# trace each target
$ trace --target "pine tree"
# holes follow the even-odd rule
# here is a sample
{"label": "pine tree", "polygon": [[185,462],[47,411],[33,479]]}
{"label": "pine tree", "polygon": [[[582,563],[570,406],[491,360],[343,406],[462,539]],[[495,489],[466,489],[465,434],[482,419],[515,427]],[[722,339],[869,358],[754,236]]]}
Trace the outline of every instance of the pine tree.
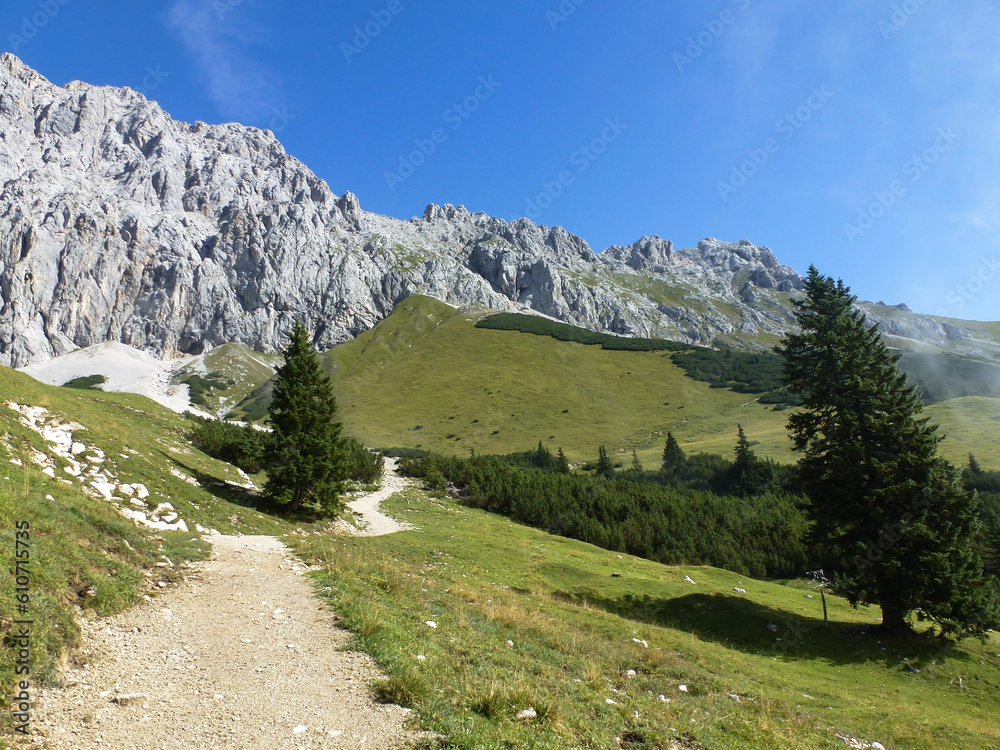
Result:
{"label": "pine tree", "polygon": [[599,445],[598,460],[596,471],[599,476],[611,476],[614,472],[614,468],[604,445]]}
{"label": "pine tree", "polygon": [[551,469],[554,464],[554,459],[551,453],[543,444],[540,439],[537,449],[531,453],[531,459],[534,466],[544,469]]}
{"label": "pine tree", "polygon": [[638,473],[642,473],[644,470],[643,466],[637,455],[637,454],[634,448],[632,451],[632,463],[631,467],[632,471]]}
{"label": "pine tree", "polygon": [[738,472],[743,472],[751,468],[757,460],[756,454],[752,450],[750,443],[741,424],[738,424],[738,435],[737,444],[734,450],[734,467]]}
{"label": "pine tree", "polygon": [[773,464],[757,456],[741,425],[738,425],[738,437],[737,444],[734,450],[734,462],[729,472],[729,491],[736,495],[743,497],[767,493],[776,489],[775,473]]}
{"label": "pine tree", "polygon": [[803,484],[812,503],[815,539],[837,570],[839,587],[852,604],[875,603],[883,609],[883,628],[890,633],[907,632],[910,612],[935,621],[943,631],[959,635],[979,633],[999,621],[995,586],[983,584],[982,543],[975,499],[959,485],[957,470],[937,455],[937,428],[920,415],[924,405],[897,366],[898,358],[884,345],[877,327],[870,327],[844,283],[822,275],[812,266],[808,276],[805,298],[796,303],[796,317],[802,333],[787,335],[779,348],[789,391],[802,399],[802,409],[788,419],[795,450],[801,453],[800,467]]}
{"label": "pine tree", "polygon": [[285,361],[277,373],[267,420],[273,431],[264,460],[268,478],[264,493],[272,501],[293,511],[308,503],[327,513],[336,512],[340,506],[339,495],[342,491],[345,477],[344,458],[340,449],[341,424],[336,420],[337,406],[330,379],[323,374],[317,353],[303,324],[297,321],[294,326],[288,346],[283,352]]}
{"label": "pine tree", "polygon": [[570,466],[567,458],[561,446],[559,446],[556,463],[556,469],[557,473],[570,474]]}
{"label": "pine tree", "polygon": [[686,455],[676,439],[669,431],[662,456],[662,467],[664,471],[671,472],[678,472],[684,465],[686,461]]}

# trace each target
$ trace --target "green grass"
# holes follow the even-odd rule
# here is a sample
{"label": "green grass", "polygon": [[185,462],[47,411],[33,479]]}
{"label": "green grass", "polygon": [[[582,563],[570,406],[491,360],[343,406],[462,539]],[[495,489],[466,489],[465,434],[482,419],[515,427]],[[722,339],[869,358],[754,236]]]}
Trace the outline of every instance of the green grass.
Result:
{"label": "green grass", "polygon": [[[841,599],[829,596],[830,624],[824,626],[819,596],[801,582],[762,582],[713,568],[663,566],[528,529],[491,514],[432,499],[413,489],[388,501],[387,510],[418,529],[376,539],[312,537],[291,542],[306,559],[326,565],[315,584],[354,635],[354,645],[374,655],[389,677],[376,688],[384,695],[414,707],[424,728],[443,737],[440,746],[462,748],[527,747],[667,747],[671,738],[691,735],[710,750],[843,748],[837,732],[898,749],[996,748],[1000,743],[1000,638],[952,647],[933,641],[882,643],[863,629],[879,620],[876,610],[853,610]],[[516,713],[531,706],[538,717],[519,721]]]}
{"label": "green grass", "polygon": [[[669,738],[693,735],[706,748],[840,748],[834,730],[897,748],[989,748],[999,744],[1000,641],[983,644],[880,644],[858,630],[878,616],[831,599],[832,625],[823,626],[818,603],[800,583],[764,583],[713,568],[666,567],[549,535],[412,491],[389,502],[389,510],[418,529],[378,539],[288,536],[306,558],[329,564],[316,581],[361,648],[377,657],[388,677],[373,688],[383,697],[415,707],[425,727],[444,736],[453,747],[665,747]],[[649,430],[673,428],[688,450],[731,451],[737,420],[755,440],[786,443],[783,413],[773,413],[746,397],[693,381],[659,352],[609,351],[515,332],[476,331],[470,317],[424,297],[406,301],[385,325],[331,352],[342,408],[351,428],[372,444],[434,443],[453,450],[531,448],[539,438],[590,459],[609,434],[641,446],[648,466],[657,463],[663,438]],[[57,479],[8,462],[48,447],[38,434],[21,425],[15,412],[0,405],[0,458],[9,469],[0,470],[0,554],[13,559],[13,521],[29,520],[33,536],[34,667],[41,682],[52,677],[79,637],[72,616],[75,605],[106,615],[135,603],[156,576],[182,576],[182,563],[205,554],[197,535],[141,530],[63,478],[57,458]],[[193,449],[185,438],[189,422],[139,395],[54,388],[0,367],[0,400],[40,406],[84,426],[75,437],[102,450],[118,480],[146,484],[154,502],[170,501],[188,523],[240,533],[290,534],[289,524],[254,510],[251,498],[231,486],[242,479],[236,470]],[[984,466],[992,465],[982,439],[1000,420],[997,399],[962,399],[929,408],[932,417],[969,431],[949,439],[973,444]],[[14,617],[10,566],[0,566],[0,629],[8,634]],[[10,694],[10,648],[0,665],[5,700]],[[531,721],[515,718],[527,706],[538,713]],[[174,568],[152,567],[169,556]],[[199,479],[196,487],[172,472]]]}
{"label": "green grass", "polygon": [[346,429],[370,445],[419,447],[442,452],[464,453],[473,448],[480,452],[501,453],[533,447],[540,438],[554,448],[561,445],[573,461],[595,458],[599,443],[625,456],[634,446],[652,466],[667,431],[672,430],[687,450],[718,450],[727,454],[735,443],[736,425],[742,423],[763,454],[788,461],[791,456],[783,428],[785,416],[759,404],[753,396],[737,394],[689,379],[663,352],[606,351],[598,347],[516,332],[476,329],[472,317],[427,297],[411,297],[376,328],[330,351],[327,356]]}
{"label": "green grass", "polygon": [[107,382],[107,376],[100,374],[89,375],[73,378],[62,384],[62,387],[73,388],[83,390],[102,390],[101,386]]}
{"label": "green grass", "polygon": [[[66,648],[77,645],[80,633],[72,616],[76,605],[100,615],[113,614],[138,601],[149,582],[141,572],[153,568],[161,580],[179,579],[185,561],[204,557],[208,544],[181,532],[143,533],[130,521],[120,516],[106,504],[47,477],[29,463],[29,469],[8,465],[7,477],[0,477],[0,551],[5,561],[0,578],[0,628],[6,637],[15,619],[25,619],[15,608],[12,563],[15,551],[15,522],[27,522],[30,526],[29,590],[31,599],[27,615],[34,623],[31,629],[31,681],[37,688],[55,676]],[[8,700],[14,665],[14,649],[4,649],[0,658],[0,675],[5,690],[3,700]],[[175,566],[171,568],[154,568],[164,554]]]}
{"label": "green grass", "polygon": [[971,396],[937,403],[926,408],[925,413],[933,422],[940,425],[940,434],[947,436],[941,445],[941,453],[959,466],[966,466],[969,452],[974,454],[982,465],[993,470],[1000,469],[1000,398],[989,398],[977,396]]}
{"label": "green grass", "polygon": [[[347,430],[370,445],[418,447],[444,453],[501,453],[530,449],[541,440],[553,448],[562,446],[573,463],[595,458],[598,445],[604,443],[618,460],[627,460],[633,447],[646,468],[658,466],[666,431],[672,431],[688,453],[705,452],[729,455],[734,448],[737,424],[742,424],[759,454],[784,462],[795,461],[786,429],[788,413],[759,403],[755,394],[740,394],[691,379],[671,361],[672,352],[607,351],[598,347],[519,332],[476,329],[474,314],[463,313],[428,297],[410,297],[374,329],[328,352],[327,358]],[[971,450],[988,466],[1000,468],[1000,434],[987,416],[975,413],[962,429],[952,429],[964,408],[960,399],[936,404],[928,413],[948,426],[949,439],[941,446],[943,455],[962,464]]]}
{"label": "green grass", "polygon": [[[786,428],[788,411],[759,403],[757,394],[741,394],[694,380],[672,362],[673,352],[615,351],[530,333],[476,328],[481,312],[461,312],[429,297],[410,297],[375,328],[323,355],[334,380],[342,417],[348,432],[370,445],[386,447],[402,446],[451,454],[510,452],[531,449],[540,439],[554,449],[561,445],[574,463],[596,458],[597,446],[605,443],[616,460],[629,460],[633,447],[646,468],[657,467],[667,430],[673,432],[688,453],[706,452],[729,455],[734,448],[737,425],[742,424],[759,454],[785,463],[796,460]],[[1000,436],[987,416],[975,415],[962,429],[952,429],[964,406],[959,399],[936,404],[928,413],[948,426],[949,439],[942,444],[942,454],[963,465],[971,450],[990,467],[1000,468]],[[267,381],[244,401],[234,415],[253,421],[265,416],[271,384]]]}

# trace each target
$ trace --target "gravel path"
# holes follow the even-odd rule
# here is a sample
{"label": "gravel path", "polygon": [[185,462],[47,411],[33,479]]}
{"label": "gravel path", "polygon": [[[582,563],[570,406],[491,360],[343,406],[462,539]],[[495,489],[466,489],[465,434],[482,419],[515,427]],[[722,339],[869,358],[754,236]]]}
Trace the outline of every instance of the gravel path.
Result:
{"label": "gravel path", "polygon": [[69,674],[63,689],[45,690],[33,714],[34,745],[49,748],[113,748],[117,750],[171,750],[213,748],[265,750],[391,748],[414,736],[403,727],[409,713],[396,706],[374,704],[369,695],[369,682],[378,676],[372,661],[362,654],[337,650],[350,636],[333,625],[337,617],[321,606],[303,572],[307,569],[274,537],[213,537],[213,559],[196,565],[191,580],[114,618],[85,623],[85,666]]}
{"label": "gravel path", "polygon": [[399,475],[396,470],[397,461],[393,458],[386,457],[381,489],[347,504],[348,508],[360,515],[364,526],[362,531],[353,533],[362,536],[379,536],[413,528],[411,525],[399,522],[381,512],[380,507],[381,502],[410,485],[411,481]]}

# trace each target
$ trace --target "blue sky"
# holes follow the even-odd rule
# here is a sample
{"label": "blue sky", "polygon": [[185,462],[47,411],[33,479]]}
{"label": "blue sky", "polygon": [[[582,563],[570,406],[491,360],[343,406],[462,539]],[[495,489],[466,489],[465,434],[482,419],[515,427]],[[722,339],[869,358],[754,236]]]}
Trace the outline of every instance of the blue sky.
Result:
{"label": "blue sky", "polygon": [[499,2],[348,0],[327,3],[253,0],[172,0],[162,1],[6,0],[0,13],[2,45],[57,84],[75,79],[141,89],[178,120],[236,121],[276,131],[286,148],[327,181],[335,192],[354,191],[366,209],[402,218],[421,214],[426,204],[451,202],[508,219],[525,215],[583,236],[595,250],[655,233],[687,248],[706,236],[765,244],[800,272],[813,262],[824,272],[844,279],[862,298],[907,303],[917,311],[984,320],[1000,320],[1000,4],[989,0],[837,0],[714,0],[696,3],[646,0],[506,0]]}

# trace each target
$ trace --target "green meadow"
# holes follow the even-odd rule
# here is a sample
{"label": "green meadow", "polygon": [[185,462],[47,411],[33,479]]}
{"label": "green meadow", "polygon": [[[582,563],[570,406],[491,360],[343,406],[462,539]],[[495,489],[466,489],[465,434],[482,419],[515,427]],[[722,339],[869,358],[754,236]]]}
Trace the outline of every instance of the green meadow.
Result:
{"label": "green meadow", "polygon": [[[693,380],[670,359],[670,352],[613,351],[533,334],[475,328],[477,314],[459,311],[428,297],[410,297],[375,328],[325,354],[333,378],[346,428],[370,445],[381,447],[406,446],[448,454],[499,453],[527,450],[541,440],[553,448],[561,446],[574,463],[595,458],[598,445],[603,444],[620,460],[628,461],[633,448],[647,468],[657,467],[666,433],[672,431],[688,454],[702,452],[730,455],[736,440],[737,424],[742,424],[759,454],[786,463],[796,460],[786,430],[788,412],[760,402],[757,397]],[[984,466],[1000,468],[1000,399],[968,397],[932,404],[926,411],[948,437],[941,453],[962,465],[972,451]]]}
{"label": "green meadow", "polygon": [[296,537],[292,544],[305,559],[326,567],[314,576],[317,588],[355,635],[353,645],[374,655],[389,677],[374,687],[383,697],[414,708],[421,726],[434,737],[421,746],[467,748],[525,747],[566,748],[703,748],[713,750],[844,748],[838,734],[900,750],[995,748],[1000,745],[1000,637],[953,646],[935,639],[882,642],[867,628],[880,620],[877,609],[852,609],[844,600],[828,595],[829,622],[824,622],[820,593],[804,581],[759,581],[714,568],[660,565],[520,526],[502,517],[408,490],[382,506],[417,529],[379,538]]}

